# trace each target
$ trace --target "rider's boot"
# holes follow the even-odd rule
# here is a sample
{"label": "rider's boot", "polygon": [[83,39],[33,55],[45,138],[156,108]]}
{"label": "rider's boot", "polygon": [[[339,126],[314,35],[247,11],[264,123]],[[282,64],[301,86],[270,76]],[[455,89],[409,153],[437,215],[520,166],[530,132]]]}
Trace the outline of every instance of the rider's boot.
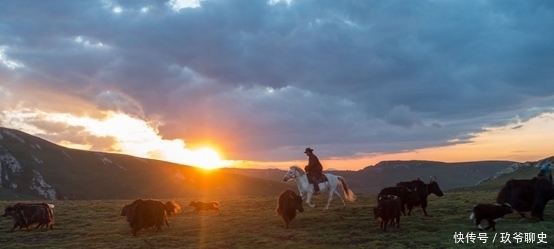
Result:
{"label": "rider's boot", "polygon": [[314,193],[312,194],[317,195],[320,193],[319,184],[317,181],[316,182],[314,178]]}

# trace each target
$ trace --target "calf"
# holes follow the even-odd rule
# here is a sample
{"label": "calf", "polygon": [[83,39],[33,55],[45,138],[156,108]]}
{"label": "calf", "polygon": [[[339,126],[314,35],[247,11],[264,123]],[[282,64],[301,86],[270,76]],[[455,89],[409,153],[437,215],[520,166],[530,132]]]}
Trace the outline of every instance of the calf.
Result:
{"label": "calf", "polygon": [[[502,204],[498,204],[479,204],[473,207],[473,211],[469,218],[469,219],[474,221],[478,229],[482,231],[487,230],[492,227],[494,232],[496,231],[495,226],[496,222],[500,219],[507,214],[513,213],[512,207],[506,203]],[[488,220],[488,226],[484,230],[479,223],[483,220]]]}
{"label": "calf", "polygon": [[[378,203],[380,203],[385,200],[397,200],[401,205],[401,201],[398,196],[392,195],[379,195],[378,198]],[[391,219],[389,224],[390,226],[394,225],[395,220],[393,219]]]}
{"label": "calf", "polygon": [[282,218],[285,224],[285,228],[288,229],[290,222],[294,219],[296,215],[296,211],[303,212],[302,198],[293,191],[289,189],[282,192],[279,197],[278,204],[276,211],[278,215]]}
{"label": "calf", "polygon": [[397,196],[400,200],[401,205],[400,209],[402,214],[406,216],[405,210],[405,206],[409,203],[416,202],[414,201],[419,201],[419,198],[417,194],[417,189],[413,191],[408,188],[404,186],[397,186],[393,187],[387,187],[381,190],[378,195],[378,202],[384,196],[388,195],[392,195]]}
{"label": "calf", "polygon": [[190,206],[195,207],[195,208],[194,212],[198,214],[201,210],[207,211],[211,210],[215,210],[216,213],[220,213],[219,205],[221,205],[219,203],[215,201],[209,202],[195,201],[191,201],[189,205]]}
{"label": "calf", "polygon": [[399,227],[401,212],[401,203],[400,198],[382,199],[378,204],[373,210],[374,214],[374,219],[380,220],[380,228],[383,228],[385,232],[387,225],[389,222],[392,227],[395,223],[397,227]]}

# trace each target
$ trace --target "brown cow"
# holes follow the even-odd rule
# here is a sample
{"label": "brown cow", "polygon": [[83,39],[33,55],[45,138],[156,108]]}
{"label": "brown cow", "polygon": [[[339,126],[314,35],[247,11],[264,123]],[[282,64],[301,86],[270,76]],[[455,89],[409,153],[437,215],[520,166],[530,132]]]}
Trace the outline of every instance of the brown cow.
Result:
{"label": "brown cow", "polygon": [[201,211],[204,210],[204,211],[215,210],[216,213],[220,213],[219,205],[221,205],[219,203],[215,201],[209,202],[195,201],[191,201],[189,205],[190,206],[195,207],[195,208],[194,212],[198,214],[200,210]]}
{"label": "brown cow", "polygon": [[293,191],[289,189],[287,189],[280,194],[278,202],[278,205],[276,209],[277,214],[282,218],[285,223],[285,228],[289,228],[290,222],[294,219],[296,215],[296,211],[303,212],[304,210],[302,204],[302,198]]}
{"label": "brown cow", "polygon": [[54,205],[45,203],[18,203],[14,205],[7,205],[2,216],[2,217],[11,216],[14,220],[14,224],[10,232],[12,232],[18,225],[20,229],[23,228],[27,228],[28,232],[30,226],[37,224],[36,228],[46,227],[46,229],[53,229],[54,219],[52,208],[54,207]]}
{"label": "brown cow", "polygon": [[164,203],[160,201],[137,199],[132,203],[124,206],[121,213],[121,216],[126,216],[129,225],[132,229],[133,237],[139,230],[152,227],[156,227],[156,232],[161,231],[161,227],[164,223],[169,226],[166,216],[173,214],[179,211],[180,207],[177,203],[170,201]]}

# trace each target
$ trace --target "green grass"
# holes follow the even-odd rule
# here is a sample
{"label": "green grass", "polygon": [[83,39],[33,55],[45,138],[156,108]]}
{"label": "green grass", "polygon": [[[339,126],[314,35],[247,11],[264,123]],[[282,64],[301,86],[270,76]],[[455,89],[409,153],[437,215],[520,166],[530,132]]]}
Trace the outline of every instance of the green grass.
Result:
{"label": "green grass", "polygon": [[[554,244],[554,207],[549,202],[545,212],[545,222],[539,222],[535,219],[521,219],[517,214],[510,214],[497,224],[497,237],[495,243],[491,242],[494,232],[488,231],[489,241],[485,244],[456,244],[453,237],[455,232],[469,233],[479,233],[468,218],[473,206],[478,203],[493,203],[497,191],[482,191],[458,190],[445,192],[443,198],[431,195],[428,210],[430,217],[424,217],[419,209],[414,209],[411,216],[401,218],[401,228],[392,227],[383,232],[378,226],[372,215],[372,208],[376,204],[375,195],[360,195],[357,201],[341,208],[340,200],[334,199],[330,210],[321,210],[325,203],[323,195],[316,198],[317,209],[311,209],[305,206],[306,211],[297,215],[296,219],[292,221],[290,230],[284,229],[284,224],[275,212],[277,196],[265,197],[230,197],[217,199],[221,204],[221,215],[203,211],[198,215],[193,213],[193,208],[186,205],[193,199],[176,199],[184,210],[176,215],[169,218],[170,227],[163,227],[163,231],[157,233],[153,230],[142,230],[135,238],[130,234],[131,230],[124,218],[119,215],[122,207],[133,200],[65,201],[52,201],[56,206],[54,210],[56,223],[53,230],[16,230],[12,233],[8,233],[13,223],[11,218],[3,218],[0,223],[0,248],[311,248],[479,248],[484,247],[507,248],[536,248],[537,244],[515,243],[512,238],[512,244],[500,244],[499,240],[500,232],[547,233],[547,244],[541,248],[548,248]],[[12,202],[0,201],[0,205],[14,204]]]}

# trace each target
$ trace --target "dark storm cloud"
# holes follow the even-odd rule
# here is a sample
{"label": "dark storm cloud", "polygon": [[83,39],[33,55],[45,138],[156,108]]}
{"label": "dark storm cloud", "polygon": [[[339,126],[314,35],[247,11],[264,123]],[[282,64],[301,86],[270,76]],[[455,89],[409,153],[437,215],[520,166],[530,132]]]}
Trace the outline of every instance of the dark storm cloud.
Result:
{"label": "dark storm cloud", "polygon": [[552,86],[554,57],[554,5],[549,1],[294,1],[272,5],[264,1],[206,1],[197,8],[185,8],[175,11],[166,3],[157,1],[0,1],[0,46],[5,47],[2,58],[20,63],[25,67],[11,70],[0,64],[0,76],[9,82],[0,82],[6,88],[16,83],[29,81],[94,104],[101,109],[119,110],[142,118],[157,117],[163,125],[159,129],[164,138],[182,138],[190,145],[216,139],[232,159],[267,160],[302,158],[301,148],[308,146],[320,148],[329,156],[351,156],[355,154],[403,151],[466,142],[486,126],[503,125],[520,120],[528,120],[545,112],[552,112],[554,91]]}

